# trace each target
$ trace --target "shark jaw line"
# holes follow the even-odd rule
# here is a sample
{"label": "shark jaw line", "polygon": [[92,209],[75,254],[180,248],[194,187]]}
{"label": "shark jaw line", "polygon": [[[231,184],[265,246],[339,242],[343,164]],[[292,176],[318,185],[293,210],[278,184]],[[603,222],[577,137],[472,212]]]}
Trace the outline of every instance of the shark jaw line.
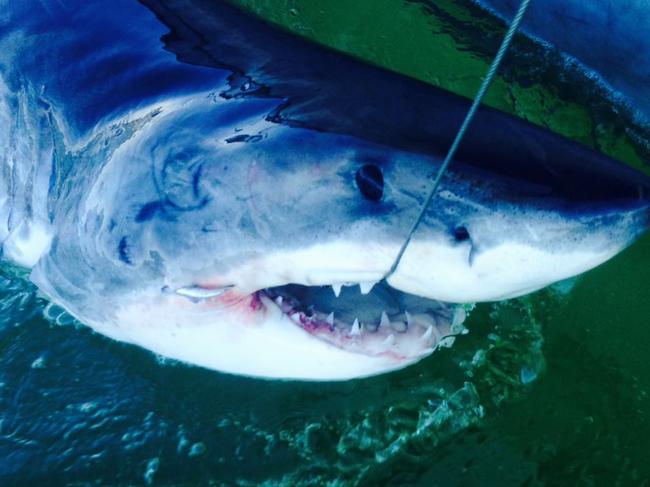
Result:
{"label": "shark jaw line", "polygon": [[[386,283],[363,283],[356,284],[350,283],[325,286],[307,286],[294,284],[262,289],[247,295],[238,295],[233,286],[214,288],[194,286],[177,290],[175,294],[186,298],[194,306],[204,305],[222,313],[246,311],[247,315],[257,315],[257,320],[263,328],[265,321],[281,322],[286,326],[297,327],[311,337],[347,353],[387,359],[406,365],[432,353],[438,347],[448,347],[453,344],[455,336],[465,331],[463,324],[466,315],[463,308],[422,297],[407,294],[392,288]],[[352,317],[350,307],[366,307],[366,317]],[[391,303],[381,304],[388,292],[393,299]],[[368,318],[368,305],[373,316]],[[311,295],[311,299],[304,300],[304,295]],[[400,298],[405,298],[410,304],[402,302]],[[347,308],[342,312],[340,302]],[[321,299],[325,295],[332,299]]]}
{"label": "shark jaw line", "polygon": [[[382,307],[363,306],[366,311],[371,310],[378,321],[347,319],[347,314],[339,312],[340,318],[329,319],[331,311],[314,307],[323,303],[300,301],[296,296],[296,287],[305,291],[330,294],[337,301],[331,287],[286,285],[276,288],[265,288],[247,294],[233,288],[212,297],[213,288],[202,298],[195,297],[200,286],[192,286],[193,296],[152,288],[122,296],[110,314],[92,319],[80,314],[79,318],[96,331],[111,338],[139,346],[162,357],[222,372],[266,379],[314,381],[341,381],[377,375],[404,368],[426,357],[439,347],[452,346],[455,334],[464,333],[465,310],[408,294],[409,303],[416,303],[405,310],[389,306],[384,314]],[[349,308],[366,298],[377,299],[371,292],[366,297],[358,295],[358,288],[344,288],[341,299]],[[406,295],[396,290],[391,290],[397,296]],[[387,290],[378,284],[375,291]]]}

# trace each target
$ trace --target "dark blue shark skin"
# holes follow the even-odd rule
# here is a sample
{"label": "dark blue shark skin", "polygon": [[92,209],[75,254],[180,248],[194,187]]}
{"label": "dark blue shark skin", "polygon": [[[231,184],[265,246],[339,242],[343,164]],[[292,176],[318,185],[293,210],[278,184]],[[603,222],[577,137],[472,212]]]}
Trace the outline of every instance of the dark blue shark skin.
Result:
{"label": "dark blue shark skin", "polygon": [[[172,31],[163,38],[166,48],[176,54],[180,60],[197,65],[238,68],[231,80],[235,92],[251,78],[256,84],[251,90],[263,95],[288,98],[287,102],[271,114],[272,120],[297,126],[346,134],[396,148],[440,156],[445,154],[470,105],[470,101],[413,79],[359,62],[323,47],[317,46],[276,29],[259,19],[244,15],[236,8],[223,3],[206,0],[143,0]],[[481,107],[456,156],[456,161],[506,176],[546,186],[549,194],[569,199],[600,199],[635,194],[637,185],[648,185],[636,172],[626,170],[606,157],[544,129],[488,107]]]}
{"label": "dark blue shark skin", "polygon": [[[157,0],[26,2],[0,2],[0,118],[0,140],[6,149],[0,153],[0,242],[5,255],[12,258],[12,240],[34,221],[45,227],[52,243],[22,262],[33,267],[32,279],[48,296],[100,332],[191,363],[197,338],[190,315],[180,327],[191,331],[181,354],[174,354],[173,340],[156,349],[158,335],[136,335],[121,327],[119,316],[138,319],[131,305],[145,303],[141,318],[161,304],[173,311],[183,307],[168,297],[171,289],[191,289],[196,283],[233,288],[255,308],[257,292],[290,284],[317,286],[355,282],[379,279],[411,226],[426,195],[427,187],[471,101],[293,37],[221,1]],[[625,247],[648,226],[648,178],[600,154],[500,111],[481,108],[438,195],[428,211],[413,243],[441,249],[437,257],[415,266],[420,250],[405,254],[405,270],[394,288],[420,296],[452,302],[498,299],[521,294],[594,266]],[[547,252],[553,264],[570,267],[572,256],[584,248],[594,254],[568,272],[559,267],[529,279],[526,265],[541,268],[527,256]],[[368,197],[357,177],[364,166],[383,177],[379,196]],[[491,253],[506,241],[515,249],[533,249],[523,259],[503,262]],[[264,370],[232,368],[198,359],[200,365],[254,375],[264,375]],[[365,245],[372,258],[359,270],[367,249],[357,254],[347,275],[349,251]],[[374,366],[344,377],[378,372]],[[320,243],[331,245],[325,250],[312,251]],[[485,274],[499,285],[484,284]],[[257,353],[245,348],[240,355]]]}
{"label": "dark blue shark skin", "polygon": [[18,2],[2,1],[3,16],[0,20],[1,43],[0,68],[6,83],[15,92],[28,83],[60,114],[74,135],[83,135],[106,117],[113,117],[171,94],[178,95],[212,88],[221,83],[225,73],[176,62],[173,55],[161,51],[159,38],[167,31],[146,8],[133,1],[63,1],[44,2],[31,0]]}

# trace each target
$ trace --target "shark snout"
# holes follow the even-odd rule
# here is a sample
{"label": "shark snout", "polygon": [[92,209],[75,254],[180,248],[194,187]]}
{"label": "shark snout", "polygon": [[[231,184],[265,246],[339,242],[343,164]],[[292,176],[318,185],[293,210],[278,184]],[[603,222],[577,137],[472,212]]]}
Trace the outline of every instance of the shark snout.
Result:
{"label": "shark snout", "polygon": [[390,284],[406,292],[454,303],[501,300],[516,297],[542,288],[553,283],[585,272],[607,261],[635,241],[650,225],[650,203],[644,198],[576,206],[567,210],[568,204],[554,208],[537,209],[517,207],[484,212],[469,218],[454,226],[450,232],[425,231],[408,246],[395,273],[388,280]]}

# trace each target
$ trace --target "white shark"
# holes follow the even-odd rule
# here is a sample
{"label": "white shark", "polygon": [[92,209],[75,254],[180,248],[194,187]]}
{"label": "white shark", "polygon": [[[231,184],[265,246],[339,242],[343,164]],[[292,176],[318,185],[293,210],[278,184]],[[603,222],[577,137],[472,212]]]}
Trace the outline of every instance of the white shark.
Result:
{"label": "white shark", "polygon": [[[146,7],[124,1],[113,2],[108,10],[97,3],[70,1],[53,11],[37,1],[3,4],[7,16],[0,30],[0,164],[0,239],[4,258],[32,269],[31,278],[47,296],[97,332],[185,362],[227,372],[261,377],[312,380],[341,380],[381,373],[409,365],[449,342],[461,328],[465,311],[456,304],[504,299],[525,294],[597,266],[628,246],[648,225],[647,181],[643,176],[581,146],[493,110],[484,109],[395,272],[382,283],[426,195],[431,174],[439,167],[445,146],[467,107],[467,100],[294,39],[220,2],[146,2],[163,23],[155,19]],[[160,48],[158,38],[168,30],[166,45],[179,59]],[[388,86],[395,99],[376,106]],[[419,109],[425,101],[434,114]]]}

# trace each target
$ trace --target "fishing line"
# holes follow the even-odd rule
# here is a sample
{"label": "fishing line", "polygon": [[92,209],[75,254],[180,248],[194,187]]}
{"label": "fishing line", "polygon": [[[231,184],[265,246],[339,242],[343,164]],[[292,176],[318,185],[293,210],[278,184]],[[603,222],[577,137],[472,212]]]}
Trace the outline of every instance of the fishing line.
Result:
{"label": "fishing line", "polygon": [[517,31],[530,2],[530,0],[522,0],[518,10],[512,21],[499,49],[493,60],[491,65],[474,99],[472,104],[449,149],[444,160],[437,173],[432,186],[422,207],[401,248],[390,269],[383,279],[388,279],[396,270],[414,234],[422,220],[427,209],[440,184],[442,178],[453,158],[477,110],[491,83],[502,60],[508,49],[514,35]]}

